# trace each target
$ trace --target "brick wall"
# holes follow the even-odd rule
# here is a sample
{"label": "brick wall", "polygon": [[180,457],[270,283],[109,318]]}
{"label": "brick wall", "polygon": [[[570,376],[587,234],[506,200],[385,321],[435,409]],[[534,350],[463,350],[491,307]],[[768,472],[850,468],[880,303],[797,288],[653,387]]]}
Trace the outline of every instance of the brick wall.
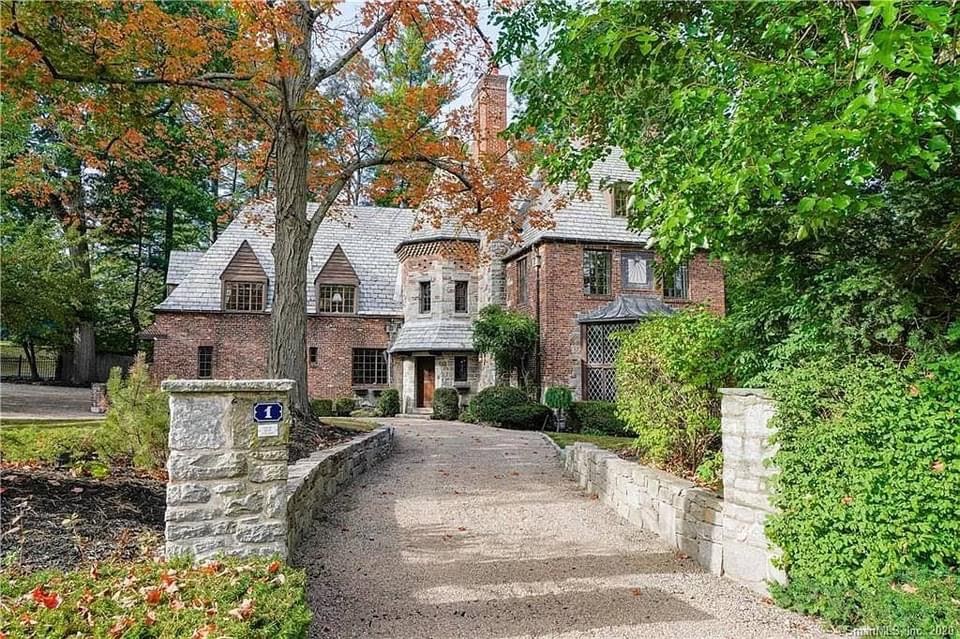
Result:
{"label": "brick wall", "polygon": [[[578,395],[580,391],[581,334],[576,315],[602,307],[623,292],[632,295],[646,294],[663,299],[662,290],[659,286],[647,293],[634,290],[624,291],[622,285],[621,256],[624,251],[638,251],[641,247],[616,245],[547,242],[536,248],[540,254],[540,318],[543,388],[555,385],[569,386]],[[701,304],[720,314],[725,313],[723,269],[719,262],[708,259],[704,253],[698,253],[691,261],[689,267],[689,300],[664,300],[671,307],[680,308]],[[583,249],[609,250],[611,254],[611,291],[609,295],[587,295],[583,290]],[[518,303],[517,288],[517,260],[510,261],[506,267],[506,306],[535,316],[537,274],[532,253],[527,253],[528,304]]]}
{"label": "brick wall", "polygon": [[[201,346],[213,346],[213,377],[223,379],[254,379],[267,377],[269,329],[269,314],[158,312],[151,333],[157,335],[151,371],[156,379],[179,378],[197,378],[197,349]],[[391,318],[313,316],[308,319],[306,347],[318,347],[318,364],[308,364],[308,392],[311,397],[339,397],[352,395],[352,348],[387,348],[389,341],[387,329]]]}

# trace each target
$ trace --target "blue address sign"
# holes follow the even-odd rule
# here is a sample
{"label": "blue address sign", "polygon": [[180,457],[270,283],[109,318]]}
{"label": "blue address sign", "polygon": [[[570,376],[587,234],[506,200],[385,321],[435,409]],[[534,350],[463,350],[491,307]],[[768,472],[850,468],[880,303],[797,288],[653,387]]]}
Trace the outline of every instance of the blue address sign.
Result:
{"label": "blue address sign", "polygon": [[283,405],[279,402],[262,402],[254,404],[254,421],[258,423],[271,422],[277,422],[282,421],[283,415]]}

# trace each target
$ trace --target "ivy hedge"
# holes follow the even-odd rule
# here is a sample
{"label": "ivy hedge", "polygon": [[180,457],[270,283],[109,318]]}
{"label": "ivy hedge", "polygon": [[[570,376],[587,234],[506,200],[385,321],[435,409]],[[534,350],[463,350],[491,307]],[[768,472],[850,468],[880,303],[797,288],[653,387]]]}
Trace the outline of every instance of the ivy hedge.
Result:
{"label": "ivy hedge", "polygon": [[823,359],[783,371],[770,386],[778,405],[773,422],[779,449],[773,461],[779,470],[773,501],[781,513],[768,521],[767,535],[783,552],[781,561],[789,576],[789,585],[773,589],[780,604],[822,617],[835,624],[907,629],[921,636],[942,634],[946,627],[960,633],[960,588],[957,571],[960,566],[960,355],[953,354],[900,369],[887,357],[866,358],[847,363]]}
{"label": "ivy hedge", "polygon": [[0,594],[4,603],[4,613],[0,615],[0,636],[17,638],[77,637],[81,636],[174,639],[186,637],[230,637],[236,639],[298,639],[305,636],[311,617],[304,595],[305,573],[270,559],[225,559],[191,567],[189,560],[180,558],[167,562],[141,561],[130,563],[107,563],[70,572],[44,571],[21,575],[5,572],[0,578]]}

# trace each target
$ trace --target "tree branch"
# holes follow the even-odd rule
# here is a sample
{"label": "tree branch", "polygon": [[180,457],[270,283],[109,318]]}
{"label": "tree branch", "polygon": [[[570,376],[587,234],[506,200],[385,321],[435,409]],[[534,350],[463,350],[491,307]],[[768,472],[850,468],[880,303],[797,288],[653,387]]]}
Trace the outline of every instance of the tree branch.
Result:
{"label": "tree branch", "polygon": [[339,73],[362,49],[371,39],[381,32],[394,15],[397,9],[397,5],[393,3],[385,12],[357,41],[332,64],[327,67],[322,67],[311,77],[307,87],[308,92],[316,89],[322,81]]}

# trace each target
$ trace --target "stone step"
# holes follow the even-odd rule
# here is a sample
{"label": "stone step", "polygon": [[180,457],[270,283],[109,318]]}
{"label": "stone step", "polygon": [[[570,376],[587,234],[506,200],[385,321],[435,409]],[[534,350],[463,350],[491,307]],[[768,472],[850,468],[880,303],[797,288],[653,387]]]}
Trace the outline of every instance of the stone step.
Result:
{"label": "stone step", "polygon": [[411,419],[430,419],[432,415],[432,410],[422,410],[422,411],[403,413],[397,414],[396,418]]}

